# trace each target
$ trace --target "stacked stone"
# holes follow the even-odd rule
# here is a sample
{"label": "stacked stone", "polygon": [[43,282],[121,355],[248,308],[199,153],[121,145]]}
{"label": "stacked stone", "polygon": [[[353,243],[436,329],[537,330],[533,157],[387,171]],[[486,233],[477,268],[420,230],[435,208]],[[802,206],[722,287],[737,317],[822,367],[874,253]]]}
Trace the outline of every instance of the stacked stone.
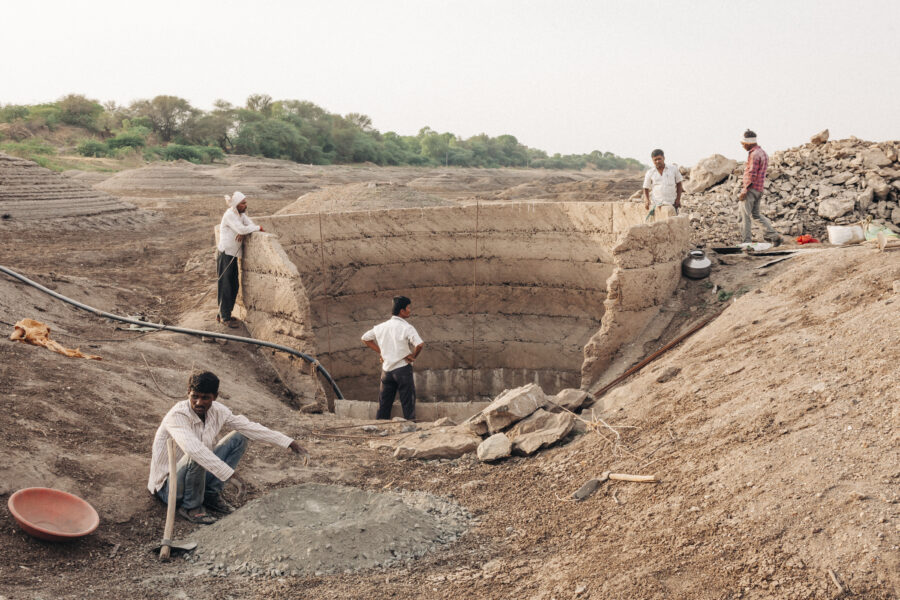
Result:
{"label": "stacked stone", "polygon": [[[779,232],[792,238],[807,233],[822,240],[826,238],[826,226],[855,223],[871,217],[874,223],[883,225],[900,233],[900,141],[873,143],[854,138],[829,141],[827,129],[813,137],[811,143],[771,154],[762,210]],[[685,185],[684,210],[689,215],[692,228],[692,243],[698,246],[733,244],[739,241],[739,207],[737,199],[740,189],[744,163],[736,163],[730,171],[709,174],[709,169],[700,168],[707,159],[693,168]],[[718,177],[718,182],[705,186],[696,182],[713,180]]]}

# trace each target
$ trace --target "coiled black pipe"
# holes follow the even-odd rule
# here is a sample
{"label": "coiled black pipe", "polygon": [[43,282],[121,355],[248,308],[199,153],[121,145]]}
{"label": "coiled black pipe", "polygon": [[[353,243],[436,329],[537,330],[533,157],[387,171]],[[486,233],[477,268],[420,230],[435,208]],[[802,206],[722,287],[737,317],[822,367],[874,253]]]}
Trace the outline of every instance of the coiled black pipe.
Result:
{"label": "coiled black pipe", "polygon": [[344,399],[340,389],[327,371],[314,357],[285,346],[251,338],[213,332],[168,326],[115,315],[78,302],[60,294],[8,268],[0,266],[0,272],[18,280],[62,301],[98,316],[105,318],[152,328],[190,335],[208,337],[233,341],[271,348],[298,357],[315,366],[316,370],[329,382],[337,398]]}

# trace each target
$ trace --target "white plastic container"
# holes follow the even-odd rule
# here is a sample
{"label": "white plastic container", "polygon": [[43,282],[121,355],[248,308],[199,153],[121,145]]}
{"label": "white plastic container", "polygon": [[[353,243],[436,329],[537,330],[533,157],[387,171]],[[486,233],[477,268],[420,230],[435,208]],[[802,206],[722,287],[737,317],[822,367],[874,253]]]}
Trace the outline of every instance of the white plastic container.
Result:
{"label": "white plastic container", "polygon": [[858,243],[865,241],[865,237],[863,229],[860,225],[851,225],[847,226],[827,226],[829,242],[834,245],[844,245]]}

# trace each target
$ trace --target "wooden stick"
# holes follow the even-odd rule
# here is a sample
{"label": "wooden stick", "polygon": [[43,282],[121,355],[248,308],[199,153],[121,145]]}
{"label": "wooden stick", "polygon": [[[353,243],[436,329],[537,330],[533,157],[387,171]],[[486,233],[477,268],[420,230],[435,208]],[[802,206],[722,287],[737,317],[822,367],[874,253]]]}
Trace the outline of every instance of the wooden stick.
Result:
{"label": "wooden stick", "polygon": [[654,483],[659,481],[655,475],[635,475],[619,473],[610,473],[607,479],[633,482]]}
{"label": "wooden stick", "polygon": [[842,596],[846,591],[846,590],[838,578],[834,570],[829,568],[828,570],[828,574],[835,585],[838,589],[838,597]]}
{"label": "wooden stick", "polygon": [[171,550],[170,544],[174,531],[174,525],[177,497],[177,467],[175,455],[176,449],[176,445],[175,440],[170,437],[167,441],[167,448],[169,465],[167,516],[164,531],[163,543],[160,550],[160,559],[165,561],[169,559]]}

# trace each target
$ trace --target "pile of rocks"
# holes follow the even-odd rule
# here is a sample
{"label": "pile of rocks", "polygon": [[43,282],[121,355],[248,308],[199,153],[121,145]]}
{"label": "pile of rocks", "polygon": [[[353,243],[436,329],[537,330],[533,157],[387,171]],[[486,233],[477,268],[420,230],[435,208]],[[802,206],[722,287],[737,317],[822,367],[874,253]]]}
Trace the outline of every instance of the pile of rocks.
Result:
{"label": "pile of rocks", "polygon": [[530,455],[563,439],[575,428],[577,418],[573,413],[592,398],[586,391],[566,388],[554,396],[547,396],[537,384],[529,384],[502,393],[484,409],[460,425],[455,425],[445,420],[436,423],[432,429],[413,432],[394,443],[396,458],[452,459],[474,452],[481,461],[494,461],[514,454]]}
{"label": "pile of rocks", "polygon": [[[873,143],[854,138],[829,141],[827,129],[813,137],[811,143],[771,154],[762,211],[782,234],[793,237],[808,233],[820,239],[826,238],[826,226],[859,222],[871,216],[874,222],[900,233],[900,141]],[[689,173],[681,170],[686,177],[683,205],[692,225],[692,242],[697,246],[731,244],[739,241],[739,215],[737,198],[740,188],[744,165],[716,155],[697,164]]]}

